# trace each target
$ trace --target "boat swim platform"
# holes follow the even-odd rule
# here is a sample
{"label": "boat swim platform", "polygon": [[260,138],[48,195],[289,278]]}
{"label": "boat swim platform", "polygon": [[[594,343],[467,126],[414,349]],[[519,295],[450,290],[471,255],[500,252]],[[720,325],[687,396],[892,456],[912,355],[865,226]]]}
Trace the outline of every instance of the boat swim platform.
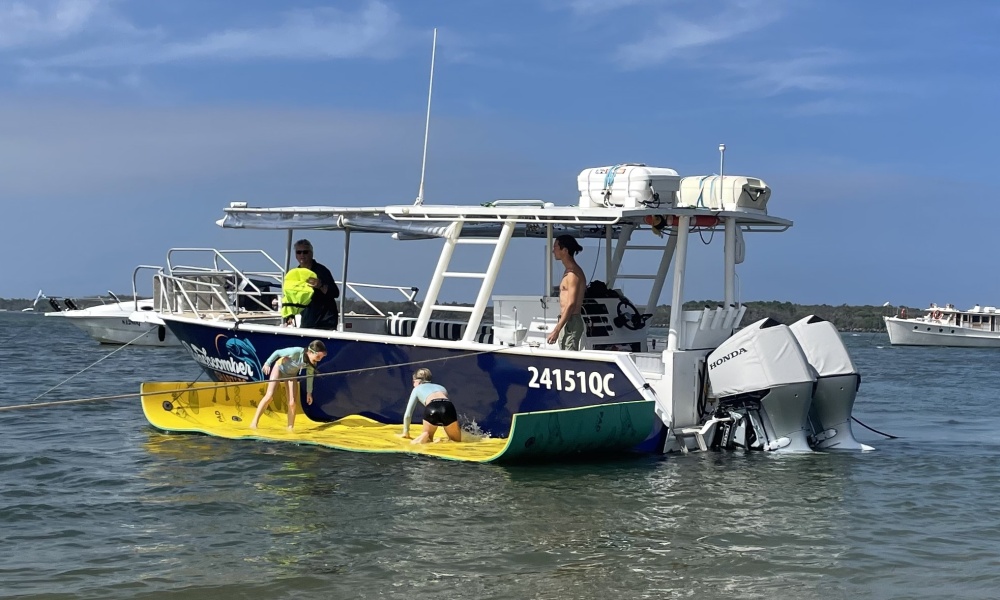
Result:
{"label": "boat swim platform", "polygon": [[[257,404],[266,391],[266,382],[236,386],[211,382],[144,382],[140,388],[143,413],[152,427],[166,432],[199,433],[227,439],[272,441],[315,445],[353,452],[421,455],[449,460],[480,463],[536,462],[626,451],[639,445],[649,436],[657,419],[652,401],[646,400],[596,405],[585,407],[514,414],[510,435],[505,438],[480,437],[463,432],[463,442],[451,442],[439,427],[433,443],[417,444],[400,437],[402,424],[385,424],[360,415],[347,416],[332,422],[316,422],[297,411],[294,430],[287,430],[286,399],[278,392],[254,429],[248,428]],[[419,435],[421,427],[419,419],[411,427],[411,435]]]}

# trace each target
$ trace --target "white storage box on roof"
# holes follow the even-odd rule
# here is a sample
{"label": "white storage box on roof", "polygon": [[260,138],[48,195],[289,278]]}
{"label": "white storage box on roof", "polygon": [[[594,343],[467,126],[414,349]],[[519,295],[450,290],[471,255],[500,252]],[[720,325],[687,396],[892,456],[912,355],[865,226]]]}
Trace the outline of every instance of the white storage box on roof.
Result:
{"label": "white storage box on roof", "polygon": [[676,206],[680,208],[704,208],[712,210],[740,211],[766,213],[766,205],[772,191],[761,179],[751,177],[727,175],[721,178],[715,174],[711,176],[692,176],[682,178]]}
{"label": "white storage box on roof", "polygon": [[630,163],[604,167],[589,168],[581,172],[578,178],[578,187],[580,194],[580,206],[584,208],[601,207],[646,208],[673,207],[680,184],[680,178],[675,170]]}

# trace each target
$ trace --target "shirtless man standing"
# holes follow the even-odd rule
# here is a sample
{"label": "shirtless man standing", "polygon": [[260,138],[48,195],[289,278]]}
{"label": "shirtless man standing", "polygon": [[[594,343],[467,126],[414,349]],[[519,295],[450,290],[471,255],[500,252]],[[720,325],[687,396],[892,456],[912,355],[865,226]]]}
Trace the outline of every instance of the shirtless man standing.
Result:
{"label": "shirtless man standing", "polygon": [[572,235],[560,235],[555,240],[553,246],[553,256],[562,262],[565,269],[560,285],[560,304],[561,310],[559,320],[546,340],[550,344],[558,343],[561,350],[581,350],[585,326],[581,313],[586,285],[586,279],[584,273],[573,257],[583,249]]}

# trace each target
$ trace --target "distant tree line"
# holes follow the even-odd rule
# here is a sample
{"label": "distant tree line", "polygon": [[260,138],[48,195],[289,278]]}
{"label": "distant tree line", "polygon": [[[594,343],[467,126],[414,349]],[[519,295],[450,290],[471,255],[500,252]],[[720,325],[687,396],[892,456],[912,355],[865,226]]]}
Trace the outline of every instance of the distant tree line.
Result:
{"label": "distant tree line", "polygon": [[[741,323],[748,324],[767,317],[786,324],[790,324],[808,315],[815,315],[831,322],[841,331],[884,331],[883,316],[896,313],[896,307],[888,307],[867,305],[857,306],[806,305],[776,301],[746,301],[747,311]],[[384,313],[396,313],[405,316],[417,316],[419,308],[412,303],[402,302],[372,302]],[[669,325],[670,307],[660,304],[654,312],[651,320],[652,326],[661,327]],[[32,305],[32,299],[0,299],[0,308],[15,312]],[[359,300],[345,299],[344,311],[362,314],[373,314],[371,308]],[[688,301],[684,305],[685,310],[715,309],[723,303],[717,300]],[[467,313],[456,312],[451,314],[443,312],[434,314],[438,318],[467,319]],[[908,312],[910,317],[923,315],[923,311],[913,309]],[[492,320],[492,309],[487,309],[485,319]],[[50,310],[45,299],[39,301],[46,304],[39,310]],[[94,303],[77,301],[81,308]],[[464,306],[457,303],[450,303],[456,306]]]}
{"label": "distant tree line", "polygon": [[[891,307],[868,305],[850,306],[845,304],[837,306],[827,305],[807,305],[776,301],[752,301],[744,303],[748,309],[741,323],[745,325],[767,317],[782,323],[791,324],[806,316],[813,315],[833,323],[838,330],[862,332],[867,331],[884,331],[885,327],[882,316],[896,315],[897,307]],[[652,320],[656,325],[665,324],[669,322],[669,306],[659,306]],[[684,306],[685,310],[698,310],[706,307],[714,308],[722,304],[716,301],[686,302]],[[907,316],[911,317],[922,316],[925,312],[918,310],[909,310]]]}
{"label": "distant tree line", "polygon": [[[771,318],[781,323],[790,324],[806,316],[814,315],[831,322],[841,331],[884,331],[883,316],[896,314],[897,307],[890,307],[867,305],[856,306],[807,305],[776,301],[753,301],[744,303],[748,308],[741,323],[748,324],[764,318]],[[417,316],[420,309],[411,303],[401,302],[373,302],[385,313],[400,313],[404,316]],[[654,312],[651,320],[652,326],[663,327],[669,325],[670,313],[670,306],[660,304]],[[684,310],[701,310],[707,307],[713,309],[722,305],[721,301],[707,300],[705,301],[689,301],[684,304]],[[363,314],[371,314],[371,309],[358,300],[345,299],[345,312],[355,312]],[[450,314],[441,312],[434,315],[438,318],[452,318],[457,319],[468,318],[465,313]],[[908,316],[921,316],[925,312],[917,310],[910,310]],[[485,314],[485,319],[492,319],[492,311],[489,307]]]}

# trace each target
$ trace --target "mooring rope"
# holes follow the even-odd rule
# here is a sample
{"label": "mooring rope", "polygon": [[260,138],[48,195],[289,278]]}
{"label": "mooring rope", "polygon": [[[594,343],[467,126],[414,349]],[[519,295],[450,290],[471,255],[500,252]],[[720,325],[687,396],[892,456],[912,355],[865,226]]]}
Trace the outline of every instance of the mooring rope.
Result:
{"label": "mooring rope", "polygon": [[875,429],[865,424],[855,417],[853,415],[851,418],[856,422],[867,429],[873,432],[884,436],[889,439],[898,439],[900,436],[891,435]]}
{"label": "mooring rope", "polygon": [[41,394],[35,397],[32,401],[33,402],[44,396],[86,371],[115,354],[152,331],[157,326],[154,326],[128,342],[94,362],[80,371],[72,375],[56,385],[50,388]]}
{"label": "mooring rope", "polygon": [[[0,412],[103,401],[109,401],[159,395],[166,393],[177,394],[178,390],[168,392],[134,393],[45,402],[39,403],[35,401],[141,338],[155,328],[155,326],[144,333],[43,393],[35,397],[31,403],[4,407],[0,407]],[[341,376],[383,369],[400,368],[421,364],[434,363],[492,353],[502,353],[504,349],[493,349],[466,353],[462,355],[412,361],[401,363],[316,374],[315,377]],[[258,386],[265,383],[295,381],[305,379],[309,375],[297,375],[288,377],[280,377],[263,381],[231,382],[218,382],[213,385],[206,385],[201,388],[210,390],[251,385]],[[889,439],[895,439],[899,437],[874,429],[852,415],[851,419],[864,427]],[[189,389],[204,374],[203,370],[194,382],[189,383]]]}
{"label": "mooring rope", "polygon": [[[60,405],[67,405],[103,401],[109,401],[172,393],[178,393],[178,389],[170,392],[134,393],[47,402],[34,402],[41,397],[114,354],[119,348],[33,399],[31,403],[4,407],[0,407],[0,412]],[[457,356],[429,359],[386,365],[325,373],[317,373],[314,378],[346,375],[376,370],[402,367],[469,357],[485,354],[502,352],[504,349],[472,352]],[[309,375],[298,375],[258,381],[234,382],[218,382],[213,385],[204,385],[201,389],[211,390],[250,385],[258,386],[272,381],[279,382],[296,381],[304,379]],[[128,343],[136,342],[141,335]],[[205,373],[201,372],[199,378]]]}

